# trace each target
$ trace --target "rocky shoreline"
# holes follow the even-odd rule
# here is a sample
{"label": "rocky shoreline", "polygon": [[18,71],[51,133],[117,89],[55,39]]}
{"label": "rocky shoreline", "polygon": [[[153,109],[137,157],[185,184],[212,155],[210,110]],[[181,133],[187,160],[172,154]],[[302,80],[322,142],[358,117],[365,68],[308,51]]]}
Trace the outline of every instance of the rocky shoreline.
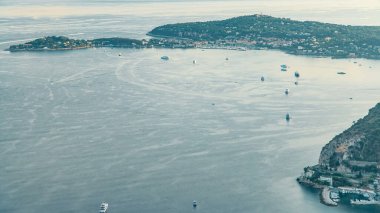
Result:
{"label": "rocky shoreline", "polygon": [[301,184],[305,186],[321,190],[321,202],[332,207],[338,205],[342,197],[352,205],[380,205],[380,145],[378,144],[380,141],[380,102],[374,108],[370,109],[368,115],[354,123],[353,125],[342,133],[334,137],[328,144],[324,146],[321,152],[318,164],[314,166],[304,168],[304,173],[296,180]]}

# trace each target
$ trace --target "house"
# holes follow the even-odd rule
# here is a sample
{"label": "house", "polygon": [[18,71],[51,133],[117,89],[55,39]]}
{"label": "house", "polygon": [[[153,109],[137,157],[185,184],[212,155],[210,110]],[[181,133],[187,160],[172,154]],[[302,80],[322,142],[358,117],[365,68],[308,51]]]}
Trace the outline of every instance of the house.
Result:
{"label": "house", "polygon": [[332,177],[330,177],[320,176],[318,179],[319,181],[328,183],[331,187],[333,183],[333,181]]}

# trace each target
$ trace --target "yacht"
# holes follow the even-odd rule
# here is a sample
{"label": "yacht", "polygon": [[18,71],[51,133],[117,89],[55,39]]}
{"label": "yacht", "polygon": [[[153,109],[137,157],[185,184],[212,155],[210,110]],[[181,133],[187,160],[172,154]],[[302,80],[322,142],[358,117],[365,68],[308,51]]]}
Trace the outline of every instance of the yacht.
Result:
{"label": "yacht", "polygon": [[193,208],[196,208],[197,206],[197,201],[195,199],[193,202]]}
{"label": "yacht", "polygon": [[288,112],[286,115],[286,121],[289,121],[290,119],[290,114]]}
{"label": "yacht", "polygon": [[167,56],[162,56],[161,59],[164,60],[169,60],[169,57]]}
{"label": "yacht", "polygon": [[108,208],[108,203],[104,202],[102,204],[101,202],[99,213],[106,213]]}

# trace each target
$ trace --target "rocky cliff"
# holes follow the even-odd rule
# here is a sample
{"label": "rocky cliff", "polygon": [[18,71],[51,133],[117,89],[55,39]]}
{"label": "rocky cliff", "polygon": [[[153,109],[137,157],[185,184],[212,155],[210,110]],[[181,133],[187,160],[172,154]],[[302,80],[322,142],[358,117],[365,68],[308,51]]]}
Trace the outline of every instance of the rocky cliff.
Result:
{"label": "rocky cliff", "polygon": [[324,146],[321,152],[319,163],[322,166],[326,166],[340,170],[347,170],[376,169],[376,165],[379,169],[380,161],[380,102],[374,108],[370,109],[368,114],[364,118],[360,119],[349,128],[342,133],[334,137],[328,144]]}

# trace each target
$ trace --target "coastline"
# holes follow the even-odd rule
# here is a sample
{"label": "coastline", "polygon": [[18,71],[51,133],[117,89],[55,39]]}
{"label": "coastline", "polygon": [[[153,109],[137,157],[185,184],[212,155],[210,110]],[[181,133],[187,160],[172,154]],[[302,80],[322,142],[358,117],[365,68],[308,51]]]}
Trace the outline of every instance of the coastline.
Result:
{"label": "coastline", "polygon": [[334,201],[330,198],[330,189],[328,187],[324,187],[320,193],[320,199],[321,203],[322,203],[328,206],[332,206],[334,207],[338,206],[338,203]]}
{"label": "coastline", "polygon": [[[279,51],[291,55],[308,57],[315,58],[345,59],[359,59],[376,60],[380,60],[380,55],[378,58],[364,57],[349,57],[322,55],[309,54],[299,53],[292,51],[285,50],[278,48],[259,47],[255,46],[234,44],[232,45],[211,45],[207,44],[205,45],[201,44],[201,45],[194,44],[193,40],[173,37],[160,36],[148,33],[147,35],[152,36],[156,36],[151,39],[158,40],[158,43],[153,45],[143,45],[131,47],[127,46],[114,46],[110,45],[98,46],[72,47],[64,48],[33,48],[15,49],[11,49],[12,46],[8,48],[4,49],[4,51],[15,52],[32,52],[55,51],[65,51],[86,49],[95,48],[116,48],[139,49],[149,48],[166,49],[205,49],[228,50],[240,51],[259,50],[270,50]],[[177,44],[183,41],[187,46]]]}
{"label": "coastline", "polygon": [[[380,60],[380,36],[370,37],[372,35],[378,35],[380,32],[380,27],[375,27],[359,26],[355,27],[343,25],[337,25],[328,23],[300,21],[284,18],[280,18],[259,14],[242,16],[217,21],[195,22],[168,24],[156,27],[145,34],[152,38],[146,39],[135,39],[115,37],[109,38],[100,38],[87,40],[83,39],[72,39],[62,36],[53,36],[45,37],[28,42],[24,44],[12,45],[6,50],[11,52],[28,51],[42,51],[47,50],[51,51],[72,50],[95,47],[142,48],[152,48],[185,49],[190,48],[213,49],[239,50],[243,51],[250,50],[277,50],[290,55],[303,56],[319,58],[344,59],[361,59]],[[371,42],[365,42],[371,38]]]}

